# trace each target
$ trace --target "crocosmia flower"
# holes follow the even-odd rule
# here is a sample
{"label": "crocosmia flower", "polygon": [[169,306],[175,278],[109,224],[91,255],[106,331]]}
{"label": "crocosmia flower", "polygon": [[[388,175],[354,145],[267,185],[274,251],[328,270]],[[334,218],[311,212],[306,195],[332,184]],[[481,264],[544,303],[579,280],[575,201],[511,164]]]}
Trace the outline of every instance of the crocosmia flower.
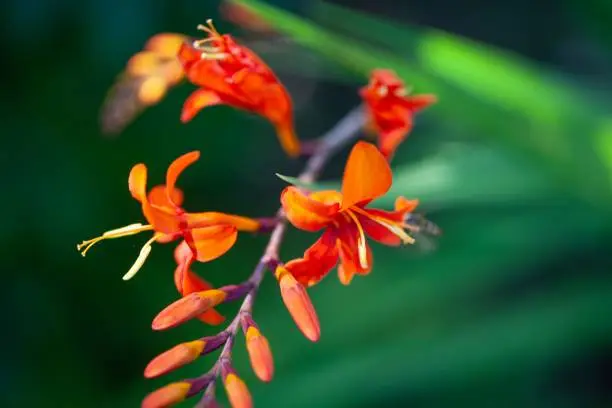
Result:
{"label": "crocosmia flower", "polygon": [[224,104],[256,113],[268,119],[274,126],[283,149],[292,157],[300,153],[300,145],[294,130],[292,101],[286,89],[272,71],[256,54],[246,47],[238,44],[231,35],[219,35],[209,19],[208,26],[198,26],[209,36],[205,39],[183,44],[178,54],[188,80],[201,88],[191,94],[184,104],[181,119],[184,123],[189,121],[202,109],[209,106]]}
{"label": "crocosmia flower", "polygon": [[368,127],[378,135],[378,145],[380,150],[388,159],[392,157],[396,149],[412,130],[414,114],[436,102],[436,96],[428,94],[410,96],[402,80],[391,70],[378,69],[372,71],[369,84],[360,90],[360,94],[365,103],[368,119]]}
{"label": "crocosmia flower", "polygon": [[139,223],[106,232],[100,236],[83,242],[76,247],[84,255],[93,245],[102,240],[123,237],[146,231],[152,231],[153,235],[142,248],[136,261],[122,279],[127,280],[134,276],[142,266],[151,251],[153,242],[166,243],[179,239],[183,239],[196,261],[205,262],[215,259],[227,252],[236,242],[238,230],[247,231],[257,231],[260,226],[259,221],[244,217],[215,212],[188,213],[182,207],[183,193],[175,187],[178,176],[191,164],[199,158],[199,151],[194,151],[178,158],[169,166],[166,176],[166,184],[154,187],[148,194],[146,190],[147,178],[147,168],[143,163],[133,166],[129,176],[129,189],[133,197],[141,203],[143,214],[149,224],[144,225]]}
{"label": "crocosmia flower", "polygon": [[368,274],[372,267],[372,257],[371,250],[366,240],[366,236],[383,244],[393,246],[413,243],[414,239],[405,231],[411,227],[405,221],[407,215],[416,208],[418,201],[399,197],[395,204],[395,211],[386,211],[367,207],[372,200],[383,196],[392,185],[392,174],[388,162],[374,145],[364,142],[358,142],[350,153],[344,172],[341,191],[330,191],[306,192],[294,186],[289,186],[282,192],[281,202],[287,218],[297,228],[312,232],[323,230],[322,236],[304,254],[303,258],[292,260],[283,266],[302,284],[312,286],[322,279],[339,261],[338,274],[341,282],[348,285],[355,274]]}

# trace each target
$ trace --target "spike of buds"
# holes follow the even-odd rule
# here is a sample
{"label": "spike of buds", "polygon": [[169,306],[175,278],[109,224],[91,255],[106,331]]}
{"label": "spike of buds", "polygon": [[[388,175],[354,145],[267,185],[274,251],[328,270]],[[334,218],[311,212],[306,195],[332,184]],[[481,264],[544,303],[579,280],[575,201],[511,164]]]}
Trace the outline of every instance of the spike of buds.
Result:
{"label": "spike of buds", "polygon": [[297,326],[308,339],[314,342],[318,341],[320,337],[320,326],[317,314],[304,286],[298,282],[288,270],[282,266],[278,266],[275,272],[275,275],[279,283],[282,298],[285,305]]}
{"label": "spike of buds", "polygon": [[200,315],[215,306],[221,303],[226,299],[227,295],[225,291],[218,289],[209,290],[192,293],[171,304],[161,311],[154,319],[152,323],[153,330],[163,330],[174,327]]}
{"label": "spike of buds", "polygon": [[252,368],[256,375],[261,381],[268,382],[272,380],[274,369],[273,356],[267,339],[262,334],[250,315],[244,315],[242,318],[242,328],[246,338],[246,344]]}
{"label": "spike of buds", "polygon": [[180,367],[190,363],[200,356],[211,352],[223,345],[229,335],[227,332],[222,332],[218,335],[209,337],[205,337],[197,340],[179,344],[155,357],[145,368],[144,375],[147,378],[152,378],[160,376],[172,371]]}

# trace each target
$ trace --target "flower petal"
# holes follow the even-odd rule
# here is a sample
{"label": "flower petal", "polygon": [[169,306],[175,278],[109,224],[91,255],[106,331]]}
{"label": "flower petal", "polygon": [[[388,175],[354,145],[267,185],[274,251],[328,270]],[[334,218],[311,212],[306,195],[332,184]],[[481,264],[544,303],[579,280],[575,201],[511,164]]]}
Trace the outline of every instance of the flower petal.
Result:
{"label": "flower petal", "polygon": [[392,157],[399,146],[408,135],[412,127],[412,121],[411,117],[409,121],[408,119],[405,124],[392,130],[388,132],[381,132],[379,137],[378,144],[379,148],[381,152],[385,157],[388,161]]}
{"label": "flower petal", "polygon": [[191,234],[193,239],[193,243],[196,254],[196,259],[201,262],[208,262],[221,256],[227,252],[236,242],[238,233],[236,227],[229,225],[217,225],[215,226],[191,229]]}
{"label": "flower petal", "polygon": [[[188,245],[186,241],[182,241],[175,249],[174,254],[177,265],[174,275],[174,279],[175,285],[179,293],[183,296],[196,292],[212,289],[212,285],[190,270],[190,267],[194,260],[194,257],[191,249]],[[205,323],[212,325],[217,325],[222,323],[226,318],[215,310],[211,308],[197,317]]]}
{"label": "flower petal", "polygon": [[141,202],[147,201],[146,200],[147,169],[144,164],[141,163],[134,166],[131,170],[128,178],[128,182],[129,190],[132,196],[137,200]]}
{"label": "flower petal", "polygon": [[[146,200],[142,202],[142,210],[144,215],[147,220],[153,227],[155,231],[165,234],[175,234],[181,231],[180,220],[176,213],[165,207],[159,207],[152,205]],[[168,243],[169,239],[164,241]]]}
{"label": "flower petal", "polygon": [[367,264],[364,268],[361,264],[359,257],[358,240],[359,236],[357,227],[352,223],[344,226],[339,230],[338,241],[340,260],[340,264],[338,268],[338,275],[341,283],[348,285],[355,274],[365,275],[371,272],[373,258],[371,248],[366,242],[365,247]]}
{"label": "flower petal", "polygon": [[236,230],[253,232],[258,231],[260,227],[259,221],[251,218],[217,212],[204,212],[200,213],[187,213],[186,215],[189,228],[198,228],[222,224],[235,226]]}
{"label": "flower petal", "polygon": [[178,178],[183,171],[189,166],[199,159],[200,155],[200,151],[192,151],[181,156],[172,162],[168,168],[166,175],[166,192],[167,200],[176,207],[183,203],[181,198],[180,202],[176,202],[173,200],[175,193],[175,185]]}
{"label": "flower petal", "polygon": [[321,229],[327,225],[332,221],[332,217],[338,212],[339,206],[339,202],[327,203],[313,199],[294,186],[289,186],[282,191],[281,196],[281,202],[287,218],[295,227],[306,231],[315,232]]}
{"label": "flower petal", "polygon": [[222,100],[216,92],[204,89],[198,89],[191,94],[185,101],[182,109],[180,121],[184,123],[191,121],[200,111],[206,107],[222,104]]}
{"label": "flower petal", "polygon": [[170,195],[171,201],[168,200],[167,187],[164,185],[157,185],[150,190],[147,196],[149,203],[155,206],[160,207],[164,207],[171,208],[175,206],[179,206],[182,204],[184,197],[183,193],[180,189],[176,188],[173,189]]}
{"label": "flower petal", "polygon": [[379,197],[385,194],[391,186],[392,180],[392,173],[388,163],[384,157],[374,145],[364,142],[358,142],[352,150],[348,159],[344,172],[342,188],[343,201],[342,204],[342,210],[359,203],[363,203]]}
{"label": "flower petal", "polygon": [[331,271],[338,262],[338,248],[336,244],[336,236],[334,230],[328,228],[319,239],[310,247],[305,252],[303,258],[295,259],[285,264],[285,269],[289,270],[298,282],[306,286],[312,286],[317,283]]}
{"label": "flower petal", "polygon": [[413,113],[415,113],[430,106],[431,105],[437,102],[438,98],[432,94],[420,94],[422,95],[417,95],[401,98],[401,102],[402,106],[409,108]]}

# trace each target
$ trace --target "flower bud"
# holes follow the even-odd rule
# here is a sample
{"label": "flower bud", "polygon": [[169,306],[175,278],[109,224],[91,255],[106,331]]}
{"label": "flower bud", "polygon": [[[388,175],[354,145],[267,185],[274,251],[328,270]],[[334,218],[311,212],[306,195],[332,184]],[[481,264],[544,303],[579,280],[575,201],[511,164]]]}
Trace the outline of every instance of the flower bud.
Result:
{"label": "flower bud", "polygon": [[232,408],[253,408],[252,398],[250,393],[246,385],[236,374],[232,372],[224,377],[224,384],[226,392]]}
{"label": "flower bud", "polygon": [[141,408],[165,408],[180,402],[186,398],[191,388],[191,383],[182,381],[183,382],[172,383],[154,391],[145,397],[141,404]]}
{"label": "flower bud", "polygon": [[162,330],[174,327],[203,313],[223,302],[228,294],[222,290],[215,289],[198,292],[195,292],[188,295],[171,304],[161,311],[154,319],[152,323],[153,330]]}
{"label": "flower bud", "polygon": [[279,266],[275,274],[279,282],[282,299],[297,326],[308,339],[314,342],[318,341],[320,337],[320,324],[315,310],[304,286],[298,282],[286,268]]}
{"label": "flower bud", "polygon": [[256,375],[261,381],[268,382],[272,380],[274,369],[273,356],[268,342],[255,325],[251,325],[246,330],[246,344],[252,368]]}

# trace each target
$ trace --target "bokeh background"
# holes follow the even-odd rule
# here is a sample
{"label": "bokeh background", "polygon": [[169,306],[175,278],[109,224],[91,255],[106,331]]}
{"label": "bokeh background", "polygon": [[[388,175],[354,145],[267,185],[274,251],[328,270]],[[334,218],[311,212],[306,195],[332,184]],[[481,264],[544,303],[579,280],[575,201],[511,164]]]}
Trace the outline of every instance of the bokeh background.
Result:
{"label": "bokeh background", "polygon": [[[163,102],[145,111],[117,137],[100,133],[99,114],[105,95],[128,59],[156,32],[179,32],[196,36],[195,26],[212,16],[221,30],[231,32],[257,50],[277,70],[295,98],[298,131],[303,139],[316,138],[359,102],[355,89],[364,84],[371,67],[392,67],[419,92],[435,92],[441,101],[419,117],[416,128],[394,160],[396,181],[391,195],[379,203],[389,207],[396,193],[422,199],[422,210],[445,230],[442,238],[401,249],[375,246],[375,271],[344,288],[333,275],[310,291],[322,324],[322,340],[313,345],[301,336],[282,305],[274,279],[266,279],[256,303],[255,317],[274,348],[276,379],[263,385],[252,375],[241,340],[234,351],[236,368],[247,381],[258,407],[507,407],[602,407],[611,405],[612,204],[612,3],[604,0],[393,1],[244,1],[282,35],[254,33],[222,18],[217,1],[162,1],[120,0],[96,1],[4,0],[0,20],[2,36],[1,163],[3,185],[0,242],[3,263],[0,398],[0,407],[92,408],[135,407],[146,393],[172,380],[196,375],[212,365],[212,356],[159,380],[144,380],[141,370],[153,356],[181,341],[215,333],[216,329],[194,322],[167,332],[151,332],[151,318],[174,298],[172,248],[158,244],[141,272],[128,284],[121,280],[146,237],[132,237],[103,243],[82,259],[74,244],[106,230],[142,220],[139,207],[127,192],[127,174],[134,163],[146,162],[153,180],[161,181],[167,165],[180,154],[199,148],[203,156],[180,180],[190,210],[223,210],[257,217],[274,213],[283,183],[273,173],[296,175],[304,161],[286,159],[265,120],[224,107],[206,110],[187,126],[178,122],[182,101],[194,87],[186,84],[171,91]],[[266,237],[243,234],[228,256],[195,269],[217,286],[246,279],[265,245]],[[299,254],[316,236],[291,230],[281,253],[286,260]],[[347,150],[328,167],[323,178],[332,184],[339,177]],[[230,318],[237,304],[221,307]]]}

